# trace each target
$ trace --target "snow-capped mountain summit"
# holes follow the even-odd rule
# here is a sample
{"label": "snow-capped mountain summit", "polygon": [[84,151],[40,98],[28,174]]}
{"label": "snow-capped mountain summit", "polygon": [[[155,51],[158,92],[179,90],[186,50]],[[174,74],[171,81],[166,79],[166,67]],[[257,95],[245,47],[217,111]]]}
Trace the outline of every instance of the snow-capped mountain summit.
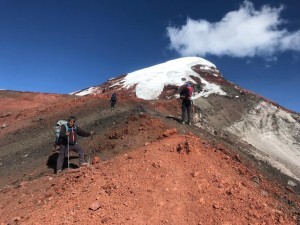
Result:
{"label": "snow-capped mountain summit", "polygon": [[[202,96],[207,96],[213,93],[216,93],[222,95],[227,95],[218,84],[211,82],[203,77],[194,70],[198,68],[216,78],[223,78],[214,64],[202,58],[196,57],[184,57],[156,65],[143,69],[129,73],[121,79],[110,79],[111,85],[105,88],[111,89],[114,88],[119,90],[122,89],[132,89],[135,93],[136,97],[147,100],[153,100],[159,98],[166,87],[170,86],[175,88],[181,86],[184,82],[189,81],[195,84],[202,84],[203,91],[194,97],[195,98]],[[84,95],[98,93],[102,91],[102,87],[92,87],[72,94],[83,96]]]}
{"label": "snow-capped mountain summit", "polygon": [[136,85],[136,89],[135,87],[137,97],[147,100],[157,99],[163,91],[165,87],[169,85],[176,86],[181,86],[184,82],[189,81],[196,84],[197,83],[197,79],[202,81],[205,85],[206,92],[202,92],[199,96],[208,95],[212,93],[217,93],[225,96],[225,92],[221,89],[219,85],[214,84],[207,81],[198,74],[193,69],[194,66],[201,66],[202,69],[207,71],[211,73],[212,75],[217,77],[221,76],[215,65],[208,61],[204,59],[195,57],[187,57],[173,60],[147,68],[136,71],[128,74],[122,81],[124,87],[129,88]]}

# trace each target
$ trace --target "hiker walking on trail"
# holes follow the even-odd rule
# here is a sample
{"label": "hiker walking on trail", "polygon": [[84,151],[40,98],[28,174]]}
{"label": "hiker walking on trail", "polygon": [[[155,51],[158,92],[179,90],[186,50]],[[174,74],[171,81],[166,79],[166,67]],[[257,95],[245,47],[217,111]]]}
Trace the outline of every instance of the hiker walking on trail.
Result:
{"label": "hiker walking on trail", "polygon": [[114,106],[115,106],[117,99],[116,93],[114,92],[111,97],[110,101],[111,105],[111,110],[114,110]]}
{"label": "hiker walking on trail", "polygon": [[[188,125],[192,125],[192,117],[193,103],[191,99],[193,92],[192,84],[190,82],[186,82],[182,87],[180,93],[180,97],[182,100],[182,122],[180,123],[184,124],[187,123]],[[186,119],[187,116],[187,121]]]}
{"label": "hiker walking on trail", "polygon": [[87,132],[82,129],[78,126],[75,125],[76,119],[76,118],[72,116],[68,118],[68,123],[64,125],[66,126],[61,126],[61,129],[59,137],[59,141],[60,145],[59,154],[57,161],[57,168],[56,173],[58,173],[62,171],[62,169],[65,157],[68,156],[68,165],[69,163],[69,151],[73,151],[79,154],[79,166],[86,166],[88,163],[85,161],[84,156],[84,152],[83,150],[77,142],[77,135],[81,136],[86,137],[93,135],[94,131],[88,132]]}

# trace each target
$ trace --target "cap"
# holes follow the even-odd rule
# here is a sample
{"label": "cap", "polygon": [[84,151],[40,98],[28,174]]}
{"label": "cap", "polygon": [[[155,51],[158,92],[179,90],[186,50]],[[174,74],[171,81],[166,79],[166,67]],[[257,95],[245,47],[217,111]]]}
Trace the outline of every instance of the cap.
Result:
{"label": "cap", "polygon": [[186,82],[185,85],[186,86],[188,87],[191,86],[191,82]]}

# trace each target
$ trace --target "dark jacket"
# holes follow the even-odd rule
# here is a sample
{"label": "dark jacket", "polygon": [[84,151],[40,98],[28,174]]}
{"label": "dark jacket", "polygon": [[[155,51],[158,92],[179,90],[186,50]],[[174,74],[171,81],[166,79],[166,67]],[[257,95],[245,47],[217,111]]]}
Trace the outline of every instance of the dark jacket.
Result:
{"label": "dark jacket", "polygon": [[183,86],[180,92],[180,98],[184,101],[190,101],[191,99],[191,97],[193,93],[193,88],[190,86],[186,87],[188,86]]}
{"label": "dark jacket", "polygon": [[117,100],[117,98],[116,93],[113,93],[111,97],[110,102],[116,102]]}
{"label": "dark jacket", "polygon": [[85,137],[87,137],[91,135],[91,133],[89,132],[84,131],[84,130],[77,126],[75,126],[72,128],[71,128],[67,125],[61,127],[60,136],[60,144],[67,145],[68,143],[68,135],[67,137],[66,132],[70,132],[69,137],[69,145],[75,145],[77,142],[77,135]]}

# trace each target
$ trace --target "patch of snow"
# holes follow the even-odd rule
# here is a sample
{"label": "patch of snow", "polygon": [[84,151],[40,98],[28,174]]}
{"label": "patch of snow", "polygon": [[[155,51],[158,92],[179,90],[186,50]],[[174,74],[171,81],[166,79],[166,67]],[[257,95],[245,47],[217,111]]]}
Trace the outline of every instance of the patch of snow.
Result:
{"label": "patch of snow", "polygon": [[81,91],[77,91],[73,92],[67,94],[72,95],[73,95],[80,92]]}
{"label": "patch of snow", "polygon": [[76,93],[77,92],[73,92],[75,93],[75,95],[79,96],[83,96],[94,93],[94,92],[98,90],[98,88],[96,87],[91,87],[89,88],[84,90]]}
{"label": "patch of snow", "polygon": [[111,88],[112,88],[116,86],[120,86],[125,82],[123,81],[119,81],[115,83],[108,87]]}
{"label": "patch of snow", "polygon": [[288,180],[288,185],[294,187],[298,186],[297,185],[296,183],[291,180]]}
{"label": "patch of snow", "polygon": [[264,101],[262,101],[251,111],[238,122],[229,127],[228,130],[237,135],[242,139],[252,145],[260,151],[251,154],[262,160],[266,161],[271,165],[289,176],[294,178],[300,181],[300,146],[299,142],[300,138],[300,125],[296,120],[292,118],[290,114],[280,109],[275,106]]}
{"label": "patch of snow", "polygon": [[201,76],[197,75],[201,80],[201,82],[205,84],[205,87],[202,92],[198,93],[197,95],[195,92],[192,98],[192,99],[196,99],[200,97],[207,97],[211,94],[213,94],[226,95],[226,93],[222,90],[220,86],[209,82],[202,78]]}

